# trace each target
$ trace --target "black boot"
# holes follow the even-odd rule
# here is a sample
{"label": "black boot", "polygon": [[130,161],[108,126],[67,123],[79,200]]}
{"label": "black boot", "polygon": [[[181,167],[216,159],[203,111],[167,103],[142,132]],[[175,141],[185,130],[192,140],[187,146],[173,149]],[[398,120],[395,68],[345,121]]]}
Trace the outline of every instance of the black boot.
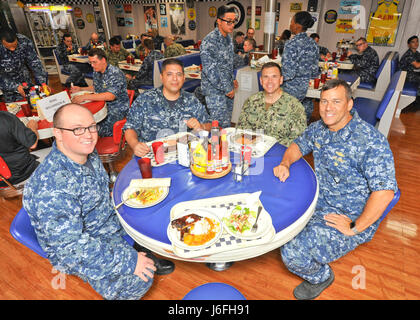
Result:
{"label": "black boot", "polygon": [[148,249],[135,242],[134,243],[133,248],[138,252],[145,252],[147,257],[153,260],[154,263],[156,268],[155,274],[160,275],[165,275],[169,274],[173,272],[175,268],[175,266],[173,262],[168,260],[158,258]]}

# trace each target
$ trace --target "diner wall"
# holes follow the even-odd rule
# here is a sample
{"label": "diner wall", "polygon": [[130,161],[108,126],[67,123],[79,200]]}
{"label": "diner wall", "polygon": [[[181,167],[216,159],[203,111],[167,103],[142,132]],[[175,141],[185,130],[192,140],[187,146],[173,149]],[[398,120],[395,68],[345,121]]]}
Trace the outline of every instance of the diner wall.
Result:
{"label": "diner wall", "polygon": [[[82,11],[82,16],[80,17],[75,17],[74,12],[72,13],[73,23],[75,27],[76,33],[80,42],[80,45],[83,46],[87,44],[89,40],[92,33],[97,31],[96,21],[90,22],[88,22],[86,18],[87,14],[91,14],[94,15],[94,10],[93,5],[74,5],[73,8],[75,7],[79,7]],[[83,20],[85,25],[84,29],[81,29],[77,28],[76,20],[81,19]]]}
{"label": "diner wall", "polygon": [[[151,6],[154,4],[138,4],[134,3],[136,4],[132,4],[132,13],[117,13],[116,9],[114,4],[109,4],[109,8],[110,12],[112,33],[114,35],[121,35],[124,40],[127,34],[132,34],[140,36],[143,33],[147,32],[145,24],[144,11],[144,6]],[[159,4],[156,4],[155,7],[157,15],[157,21],[159,34],[164,37],[171,34],[171,29],[170,4],[166,2],[166,15],[160,15]],[[179,36],[183,39],[192,39],[196,41],[197,28],[194,30],[189,30],[188,25],[187,9],[184,3],[185,19],[185,34]],[[118,26],[117,21],[117,17],[129,17],[133,18],[134,23],[132,27],[122,27]],[[161,27],[161,17],[167,18],[167,27]],[[197,17],[196,19],[197,24],[199,23]]]}
{"label": "diner wall", "polygon": [[[360,0],[360,4],[365,8],[365,17],[366,21],[365,28],[358,28],[353,34],[349,33],[336,33],[336,23],[328,24],[324,21],[325,12],[331,9],[338,11],[339,6],[339,2],[335,0],[322,0],[322,9],[318,29],[320,37],[319,45],[326,47],[331,51],[335,50],[337,42],[343,39],[352,39],[353,36],[355,40],[361,37],[366,37],[366,33],[368,25],[368,19],[372,3],[373,0]],[[411,10],[412,0],[406,0],[395,43],[395,46],[391,47],[379,46],[372,46],[377,52],[381,60],[388,51],[396,51],[403,52],[407,49],[406,42],[405,30],[407,26],[407,22],[410,15],[415,16],[418,22],[419,16],[419,12],[412,12]],[[350,19],[354,17],[354,15],[350,15],[338,14],[338,19]],[[414,20],[412,17],[409,21]]]}

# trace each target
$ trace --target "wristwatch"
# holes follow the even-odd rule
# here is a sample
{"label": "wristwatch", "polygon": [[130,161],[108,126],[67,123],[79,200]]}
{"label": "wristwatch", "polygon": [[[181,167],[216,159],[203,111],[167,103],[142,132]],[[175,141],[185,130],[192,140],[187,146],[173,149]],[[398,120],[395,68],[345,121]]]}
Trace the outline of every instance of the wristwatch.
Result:
{"label": "wristwatch", "polygon": [[355,221],[353,221],[350,223],[350,227],[351,231],[353,231],[355,235],[359,234],[360,233],[357,229],[355,223],[356,225]]}

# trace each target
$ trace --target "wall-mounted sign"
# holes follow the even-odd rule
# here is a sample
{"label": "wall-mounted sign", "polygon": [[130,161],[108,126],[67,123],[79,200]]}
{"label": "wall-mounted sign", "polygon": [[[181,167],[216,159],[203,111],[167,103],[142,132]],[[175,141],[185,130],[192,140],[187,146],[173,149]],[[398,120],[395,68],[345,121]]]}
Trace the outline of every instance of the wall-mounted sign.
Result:
{"label": "wall-mounted sign", "polygon": [[303,3],[301,2],[292,2],[294,3],[290,3],[290,12],[298,12],[302,11],[302,9]]}
{"label": "wall-mounted sign", "polygon": [[329,10],[325,13],[324,17],[324,21],[329,24],[335,23],[337,20],[337,11],[333,10]]}
{"label": "wall-mounted sign", "polygon": [[394,46],[402,14],[404,8],[405,0],[395,1],[381,1],[377,0],[372,2],[371,11],[369,17],[369,25],[367,29],[366,38],[368,43],[378,46]]}
{"label": "wall-mounted sign", "polygon": [[355,29],[353,27],[352,23],[352,19],[339,19],[337,20],[336,29],[336,33],[355,33]]}
{"label": "wall-mounted sign", "polygon": [[196,16],[196,12],[194,8],[189,8],[187,11],[187,15],[190,20],[195,20]]}
{"label": "wall-mounted sign", "polygon": [[161,4],[159,5],[160,11],[160,15],[164,15],[168,14],[166,12],[166,4]]}
{"label": "wall-mounted sign", "polygon": [[215,18],[217,14],[217,10],[216,7],[213,6],[209,8],[209,16],[213,18],[214,16]]}
{"label": "wall-mounted sign", "polygon": [[85,21],[84,23],[83,19],[77,19],[76,21],[76,25],[78,29],[84,29],[85,27]]}
{"label": "wall-mounted sign", "polygon": [[88,13],[86,16],[86,19],[88,23],[93,23],[94,21],[94,15],[92,13]]}
{"label": "wall-mounted sign", "polygon": [[196,29],[196,24],[194,20],[190,20],[188,24],[189,29],[192,31]]}
{"label": "wall-mounted sign", "polygon": [[82,13],[82,9],[78,7],[75,7],[73,11],[75,17],[82,17],[83,11]]}

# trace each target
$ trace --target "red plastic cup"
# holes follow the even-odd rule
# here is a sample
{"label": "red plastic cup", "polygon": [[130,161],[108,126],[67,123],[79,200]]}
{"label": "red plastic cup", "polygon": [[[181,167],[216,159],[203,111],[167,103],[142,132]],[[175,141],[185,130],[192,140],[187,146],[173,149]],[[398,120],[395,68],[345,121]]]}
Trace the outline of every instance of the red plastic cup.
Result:
{"label": "red plastic cup", "polygon": [[320,81],[324,84],[326,82],[327,78],[327,74],[326,73],[322,73],[324,74],[321,74],[321,78]]}
{"label": "red plastic cup", "polygon": [[316,78],[315,80],[314,78],[314,89],[318,89],[320,84],[320,78]]}
{"label": "red plastic cup", "polygon": [[336,60],[337,52],[333,52],[332,55],[332,60],[335,61]]}
{"label": "red plastic cup", "polygon": [[129,64],[131,60],[131,56],[127,56],[126,59],[126,63]]}
{"label": "red plastic cup", "polygon": [[154,155],[155,155],[155,159],[158,164],[164,162],[164,149],[163,142],[154,142],[153,144],[152,142],[152,147]]}
{"label": "red plastic cup", "polygon": [[28,104],[24,104],[20,106],[22,107],[21,108],[26,118],[27,117],[31,117],[33,114],[32,115],[32,110],[30,106]]}
{"label": "red plastic cup", "polygon": [[150,158],[141,158],[137,161],[140,169],[141,173],[143,179],[152,178],[152,169],[151,162]]}

